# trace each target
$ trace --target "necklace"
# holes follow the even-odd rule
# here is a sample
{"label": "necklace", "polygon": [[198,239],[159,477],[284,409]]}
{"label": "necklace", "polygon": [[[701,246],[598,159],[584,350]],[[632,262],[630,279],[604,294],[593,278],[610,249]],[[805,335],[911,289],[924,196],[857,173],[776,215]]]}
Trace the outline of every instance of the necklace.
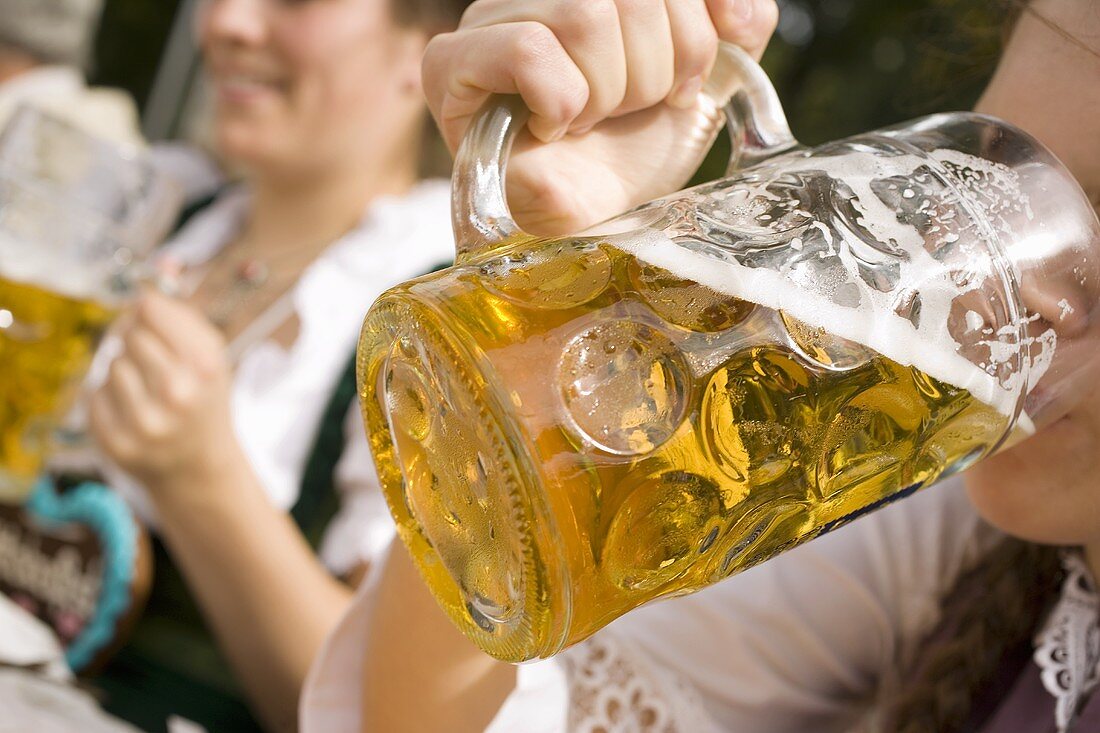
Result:
{"label": "necklace", "polygon": [[[265,290],[284,284],[292,284],[318,255],[322,248],[310,246],[296,248],[259,257],[248,254],[238,257],[232,266],[228,283],[209,286],[210,296],[203,309],[209,321],[224,333],[240,309]],[[206,263],[205,272],[200,270],[189,291],[193,293],[199,289],[199,282],[209,279],[212,272],[218,269],[218,261],[224,262],[231,259],[231,254],[240,248],[231,242]]]}
{"label": "necklace", "polygon": [[214,325],[224,331],[227,327],[232,316],[237,310],[258,293],[270,281],[270,268],[264,261],[257,259],[244,259],[238,263],[231,280],[226,289],[212,300],[207,309],[207,316]]}

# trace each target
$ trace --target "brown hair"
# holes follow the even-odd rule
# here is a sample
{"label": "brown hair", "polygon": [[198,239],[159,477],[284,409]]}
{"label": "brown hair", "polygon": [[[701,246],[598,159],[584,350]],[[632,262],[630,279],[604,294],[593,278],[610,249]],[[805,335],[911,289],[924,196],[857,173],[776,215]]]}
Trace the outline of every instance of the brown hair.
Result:
{"label": "brown hair", "polygon": [[391,6],[393,15],[397,22],[404,25],[416,25],[424,28],[432,32],[444,32],[457,27],[466,8],[472,4],[473,0],[391,0]]}
{"label": "brown hair", "polygon": [[1007,538],[991,551],[976,568],[960,577],[946,599],[940,623],[930,635],[925,654],[905,677],[904,691],[885,705],[883,730],[892,733],[958,733],[979,726],[1001,700],[987,698],[988,693],[1000,693],[1010,685],[994,685],[1004,664],[1022,647],[1030,653],[1030,641],[1052,605],[1061,584],[1062,575],[1057,549]]}
{"label": "brown hair", "polygon": [[[413,26],[423,29],[430,35],[447,32],[457,27],[466,9],[474,0],[391,0],[391,11],[396,22],[404,27]],[[450,154],[430,115],[425,115],[420,154],[419,174],[421,178],[447,177],[451,168]]]}

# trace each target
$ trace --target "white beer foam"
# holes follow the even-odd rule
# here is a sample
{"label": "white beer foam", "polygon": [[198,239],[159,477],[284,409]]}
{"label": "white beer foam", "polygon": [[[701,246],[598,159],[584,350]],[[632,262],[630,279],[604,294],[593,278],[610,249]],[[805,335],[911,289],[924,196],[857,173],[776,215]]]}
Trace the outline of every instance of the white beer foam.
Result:
{"label": "white beer foam", "polygon": [[[873,181],[910,174],[929,163],[928,159],[912,155],[882,156],[871,153],[850,152],[843,155],[796,158],[776,167],[775,176],[795,172],[821,171],[847,185],[855,193],[860,225],[881,243],[887,243],[904,253],[889,262],[901,270],[897,288],[885,292],[867,284],[860,276],[859,264],[845,240],[828,237],[830,252],[847,270],[848,284],[858,287],[860,298],[858,307],[842,305],[826,296],[800,285],[784,267],[749,266],[684,246],[662,231],[644,231],[609,238],[613,245],[646,262],[730,296],[786,313],[809,325],[870,348],[900,364],[913,367],[941,381],[967,391],[1006,416],[1014,415],[1024,376],[1015,374],[999,382],[995,375],[1000,365],[1013,365],[1028,345],[1010,343],[1016,332],[995,334],[986,344],[991,351],[990,363],[975,364],[959,353],[960,346],[946,328],[954,300],[967,291],[954,280],[955,273],[926,249],[924,237],[912,226],[898,221],[898,212],[881,200],[870,187]],[[937,151],[932,157],[978,172],[965,186],[983,186],[982,194],[1013,205],[1028,206],[1012,169],[954,151]],[[713,192],[719,210],[724,196],[736,196],[738,202],[764,199],[774,202],[784,201],[764,188],[775,178],[758,183],[747,183]],[[901,288],[917,290],[921,300],[920,326],[895,312]],[[1054,331],[1033,340],[1045,347],[1030,368],[1044,371],[1054,353]],[[961,239],[953,234],[963,252],[984,253],[987,245],[981,236],[971,231]],[[828,235],[826,222],[814,221],[805,228],[816,227]],[[789,247],[800,252],[802,241],[792,237]],[[904,188],[900,196],[911,200],[916,193]],[[1023,415],[1018,426],[1026,429],[1031,422]],[[813,218],[813,213],[799,209],[798,214]]]}

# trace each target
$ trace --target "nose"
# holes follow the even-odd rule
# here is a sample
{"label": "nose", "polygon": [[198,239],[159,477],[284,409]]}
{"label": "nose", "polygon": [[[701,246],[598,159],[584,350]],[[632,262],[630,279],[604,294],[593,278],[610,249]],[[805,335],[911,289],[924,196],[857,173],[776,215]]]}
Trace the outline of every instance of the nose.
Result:
{"label": "nose", "polygon": [[197,35],[202,45],[211,42],[231,43],[235,45],[254,46],[263,43],[267,30],[267,21],[266,6],[270,0],[205,0],[202,4],[196,20],[197,24]]}

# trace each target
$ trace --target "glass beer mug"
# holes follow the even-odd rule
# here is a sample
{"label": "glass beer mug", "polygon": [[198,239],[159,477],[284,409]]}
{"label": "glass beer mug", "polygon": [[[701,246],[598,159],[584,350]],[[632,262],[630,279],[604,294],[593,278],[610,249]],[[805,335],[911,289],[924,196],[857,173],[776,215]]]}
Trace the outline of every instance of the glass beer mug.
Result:
{"label": "glass beer mug", "polygon": [[0,502],[18,502],[30,492],[51,446],[54,430],[75,397],[99,339],[133,291],[142,255],[158,242],[177,215],[180,199],[179,188],[159,174],[141,153],[95,138],[44,112],[24,107],[11,118],[0,137]]}
{"label": "glass beer mug", "polygon": [[1012,125],[978,114],[942,114],[810,149],[795,143],[767,76],[744,53],[727,46],[708,92],[716,111],[725,105],[735,155],[727,178],[652,202],[581,235],[547,240],[526,235],[510,219],[503,190],[506,158],[520,118],[517,103],[497,99],[476,120],[456,160],[454,214],[459,256],[456,266],[391,289],[373,307],[364,322],[358,364],[363,412],[384,492],[403,538],[435,596],[461,630],[487,653],[510,662],[550,656],[645,602],[696,591],[973,464],[1005,443],[1051,423],[1094,378],[1100,279],[1100,222],[1074,179],[1040,143]]}

